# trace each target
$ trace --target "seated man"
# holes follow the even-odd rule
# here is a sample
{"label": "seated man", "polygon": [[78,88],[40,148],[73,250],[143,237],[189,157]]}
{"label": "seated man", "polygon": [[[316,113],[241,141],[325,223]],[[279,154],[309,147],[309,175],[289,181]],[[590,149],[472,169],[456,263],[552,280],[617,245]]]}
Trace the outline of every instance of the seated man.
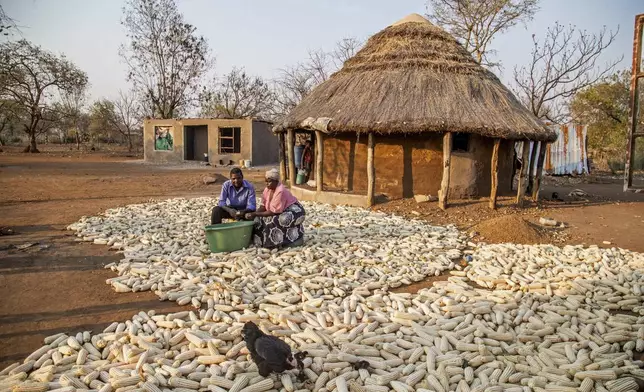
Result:
{"label": "seated man", "polygon": [[213,208],[211,218],[211,225],[220,224],[224,218],[234,219],[238,220],[243,219],[245,214],[256,210],[256,195],[254,187],[251,183],[243,179],[243,175],[241,169],[237,168],[233,168],[230,172],[230,179],[223,184],[219,201],[217,206]]}

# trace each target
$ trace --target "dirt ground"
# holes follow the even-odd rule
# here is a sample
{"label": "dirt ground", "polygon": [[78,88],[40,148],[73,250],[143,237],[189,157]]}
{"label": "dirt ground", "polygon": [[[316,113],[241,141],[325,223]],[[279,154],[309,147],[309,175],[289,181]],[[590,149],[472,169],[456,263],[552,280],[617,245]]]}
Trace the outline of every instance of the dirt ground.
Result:
{"label": "dirt ground", "polygon": [[[172,311],[178,308],[176,304],[159,301],[152,292],[116,294],[104,281],[114,274],[103,265],[119,260],[119,256],[105,247],[79,242],[65,227],[83,216],[97,214],[109,208],[156,199],[215,195],[219,193],[221,180],[212,185],[203,185],[203,176],[226,175],[229,169],[190,164],[175,166],[148,165],[122,151],[81,152],[41,145],[42,154],[21,154],[17,148],[6,147],[0,158],[0,225],[16,232],[12,235],[0,235],[0,364],[0,368],[25,357],[40,346],[44,336],[63,331],[74,333],[85,330],[99,331],[113,321],[123,321],[142,310]],[[555,241],[561,243],[580,243],[623,247],[644,253],[644,242],[641,237],[644,226],[644,194],[622,194],[619,181],[609,181],[605,184],[588,184],[571,181],[555,182],[545,186],[544,196],[558,191],[564,202],[549,201],[523,209],[516,208],[511,198],[502,198],[496,211],[487,208],[487,200],[454,201],[448,211],[442,211],[433,203],[418,204],[413,200],[395,201],[375,208],[439,224],[453,223],[467,232],[482,228],[475,238],[487,242],[502,240],[502,234],[512,229],[511,224],[522,225],[524,242]],[[543,215],[566,223],[565,229],[544,229],[535,224]],[[264,168],[245,171],[246,177],[262,190]],[[571,190],[579,187],[592,195],[588,201],[574,200],[566,196]],[[508,216],[509,220],[491,220]],[[613,245],[604,245],[602,241],[610,241]]]}
{"label": "dirt ground", "polygon": [[[152,292],[117,294],[104,282],[115,274],[103,268],[104,265],[119,260],[119,256],[103,247],[75,241],[73,234],[65,228],[84,215],[94,215],[109,208],[161,198],[192,196],[210,196],[220,192],[220,184],[203,185],[202,177],[225,173],[229,169],[190,165],[175,167],[144,165],[138,160],[117,152],[105,152],[90,154],[74,151],[58,151],[32,155],[26,155],[13,151],[7,152],[7,147],[0,157],[0,227],[8,227],[17,234],[0,236],[0,354],[0,368],[25,357],[40,345],[45,336],[62,331],[100,330],[115,320],[125,320],[142,310],[154,309],[160,312],[176,310],[178,305],[167,302],[160,302]],[[263,178],[263,171],[256,170],[246,173],[247,178],[256,179],[258,186]]]}

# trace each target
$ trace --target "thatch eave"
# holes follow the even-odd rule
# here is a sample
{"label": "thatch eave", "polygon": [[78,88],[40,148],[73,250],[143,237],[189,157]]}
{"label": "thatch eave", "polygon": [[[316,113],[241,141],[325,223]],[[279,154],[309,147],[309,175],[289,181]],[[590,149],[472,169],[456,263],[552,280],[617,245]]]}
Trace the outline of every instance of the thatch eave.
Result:
{"label": "thatch eave", "polygon": [[361,134],[367,134],[372,132],[378,135],[397,135],[406,136],[435,133],[456,132],[474,134],[487,137],[507,140],[522,141],[526,140],[535,141],[542,141],[550,143],[556,141],[557,137],[556,133],[549,129],[544,124],[544,129],[531,129],[523,132],[515,130],[505,129],[499,129],[471,126],[458,126],[423,124],[375,124],[367,126],[358,126],[360,125],[336,127],[331,119],[326,129],[321,129],[304,124],[280,124],[272,129],[276,133],[281,133],[289,130],[313,132],[320,131],[328,135],[352,133]]}

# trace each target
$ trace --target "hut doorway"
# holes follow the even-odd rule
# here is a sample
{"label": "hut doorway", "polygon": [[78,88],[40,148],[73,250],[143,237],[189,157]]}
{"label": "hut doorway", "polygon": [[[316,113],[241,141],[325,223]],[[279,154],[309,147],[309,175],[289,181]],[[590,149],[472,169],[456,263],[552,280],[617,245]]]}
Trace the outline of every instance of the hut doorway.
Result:
{"label": "hut doorway", "polygon": [[185,160],[203,161],[205,154],[208,154],[208,129],[207,125],[199,125],[195,126],[184,126],[184,152]]}
{"label": "hut doorway", "polygon": [[300,170],[304,170],[306,173],[304,184],[311,180],[316,180],[316,163],[318,151],[317,152],[316,144],[317,140],[314,132],[304,131],[306,132],[297,132],[295,135],[294,156],[296,172],[296,176]]}

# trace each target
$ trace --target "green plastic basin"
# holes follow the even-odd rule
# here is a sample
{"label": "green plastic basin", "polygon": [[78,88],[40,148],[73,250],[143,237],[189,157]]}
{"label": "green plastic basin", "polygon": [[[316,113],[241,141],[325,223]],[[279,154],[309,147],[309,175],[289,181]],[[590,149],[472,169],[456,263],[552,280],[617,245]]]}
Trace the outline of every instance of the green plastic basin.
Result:
{"label": "green plastic basin", "polygon": [[209,225],[205,227],[205,233],[208,244],[212,253],[228,252],[232,252],[249,246],[252,236],[254,221],[237,221],[239,222],[224,223],[216,225]]}

